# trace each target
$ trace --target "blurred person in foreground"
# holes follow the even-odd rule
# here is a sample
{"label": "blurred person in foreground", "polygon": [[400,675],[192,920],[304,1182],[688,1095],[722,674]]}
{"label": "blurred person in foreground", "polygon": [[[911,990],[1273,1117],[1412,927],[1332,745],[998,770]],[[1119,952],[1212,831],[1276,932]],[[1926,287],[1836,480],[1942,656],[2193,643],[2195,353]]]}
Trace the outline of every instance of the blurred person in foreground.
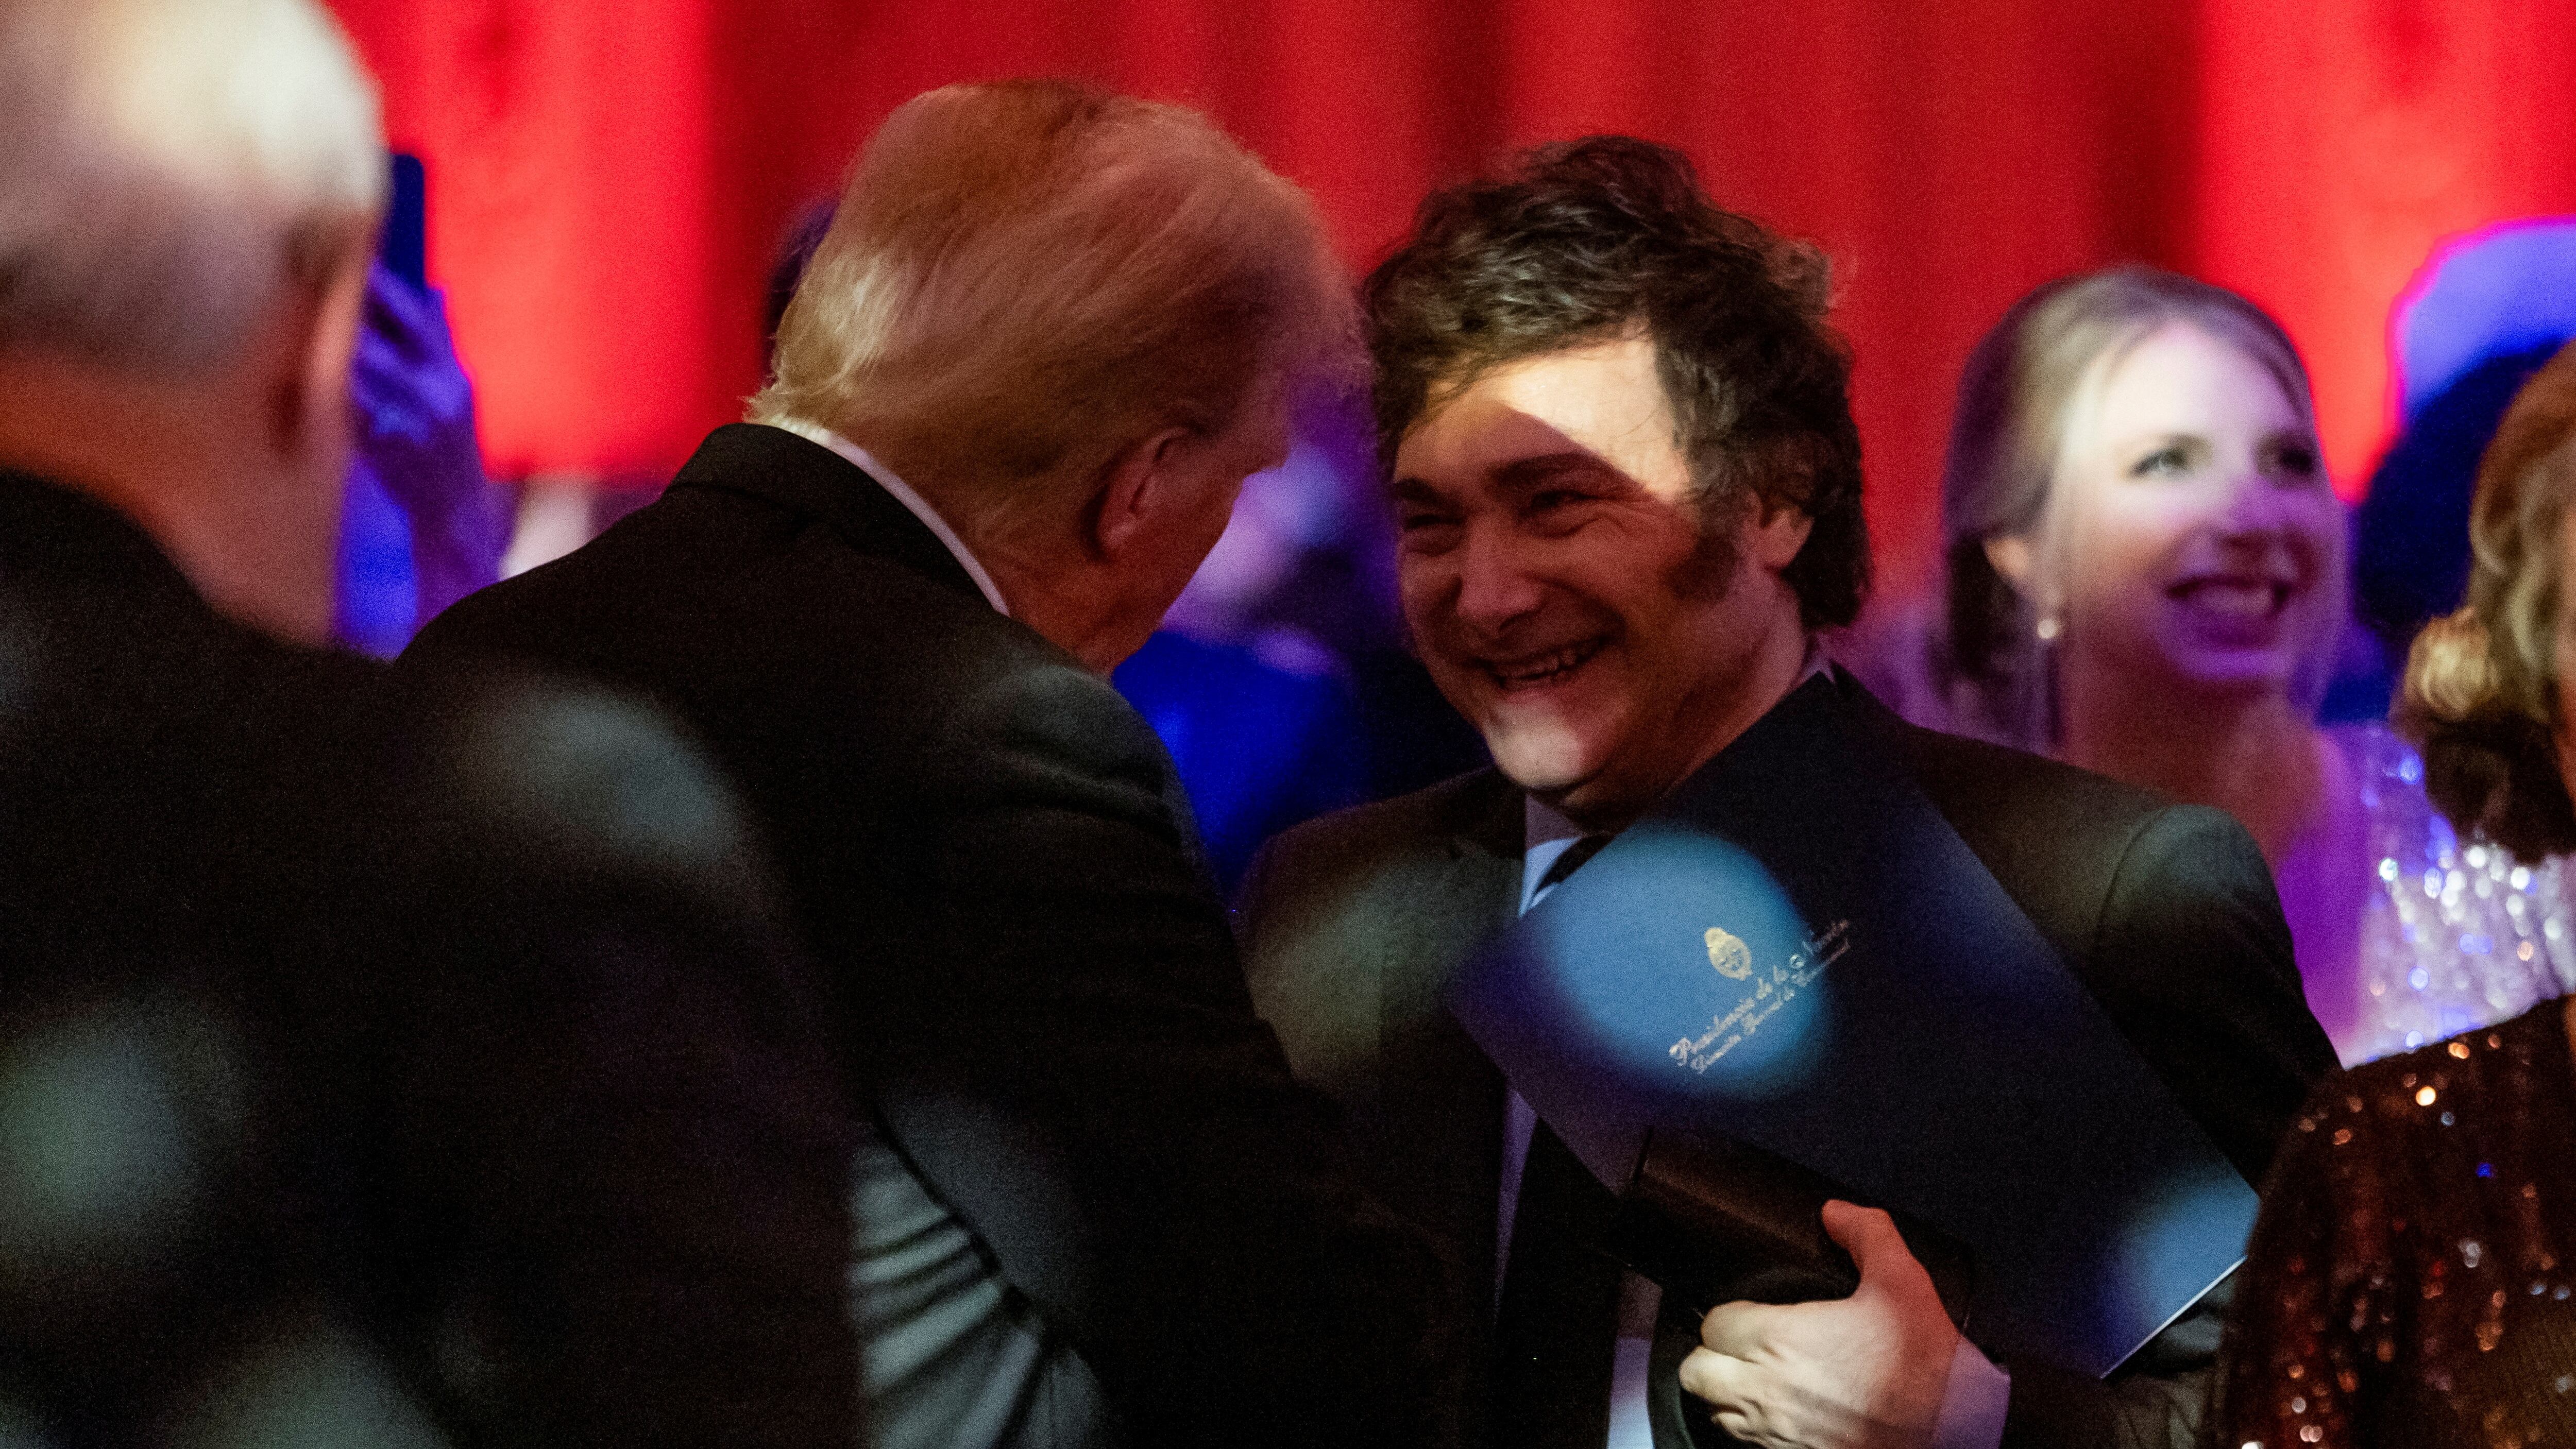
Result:
{"label": "blurred person in foreground", "polygon": [[1611,1199],[1519,1099],[1442,1003],[1443,982],[1603,840],[1628,826],[1778,705],[1822,701],[1901,765],[2236,1168],[2256,1180],[2297,1103],[2332,1055],[2299,1001],[2286,932],[2258,854],[2232,821],[2025,754],[1908,727],[1817,653],[1817,633],[1852,620],[1870,575],[1847,354],[1828,324],[1824,259],[1710,203],[1678,153],[1615,136],[1535,151],[1515,174],[1438,193],[1365,289],[1380,440],[1397,512],[1402,605],[1433,677],[1490,744],[1498,767],[1289,831],[1254,864],[1244,908],[1255,994],[1300,1072],[1343,1099],[1387,1197],[1471,1266],[1450,1313],[1487,1350],[1468,1401],[1475,1443],[1576,1449],[1688,1443],[1707,1423],[1761,1445],[2190,1444],[2196,1431],[2223,1295],[2206,1298],[2106,1383],[2037,1363],[1991,1364],[1956,1331],[1886,1214],[1839,1204],[1824,1225],[1861,1266],[1853,1298],[1781,1307],[1729,1303],[1695,1323],[1582,1239]]}
{"label": "blurred person in foreground", "polygon": [[[2576,1442],[2576,1008],[2576,1000],[2551,999],[2506,1022],[2362,1067],[2318,1089],[2283,1146],[2249,1250],[2241,1312],[2229,1330],[2218,1443],[2281,1449],[2390,1445],[2439,1449]],[[2412,648],[2397,720],[2422,745],[2432,797],[2455,819],[2533,865],[2576,848],[2576,739],[2576,595],[2568,589],[2576,530],[2576,351],[2562,351],[2529,382],[2507,413],[2478,475],[2470,522],[2474,554],[2466,607],[2428,626]]]}
{"label": "blurred person in foreground", "polygon": [[374,91],[331,19],[309,0],[14,0],[0,7],[0,744],[0,1422],[13,1445],[849,1444],[857,1427],[845,1292],[847,1127],[738,814],[702,766],[636,707],[542,683],[402,684],[371,663],[327,650],[335,521],[350,450],[351,361],[385,176]]}
{"label": "blurred person in foreground", "polygon": [[1445,1372],[1432,1313],[1441,1267],[1428,1246],[1363,1195],[1324,1103],[1293,1082],[1273,1034],[1257,1019],[1169,757],[1103,676],[1144,641],[1222,531],[1243,479],[1284,457],[1291,405],[1310,386],[1347,386],[1355,362],[1349,293],[1309,201],[1194,113],[1052,81],[934,90],[896,110],[865,149],[781,323],[771,383],[743,423],[713,432],[663,496],[573,554],[465,600],[425,630],[406,658],[540,660],[637,687],[681,712],[746,790],[786,863],[801,923],[822,954],[851,1085],[876,1109],[888,1149],[862,1161],[857,1282],[871,1416],[883,1444],[1414,1445],[1434,1441]]}
{"label": "blurred person in foreground", "polygon": [[1982,339],[1963,372],[1944,481],[1947,586],[1941,614],[1896,701],[1909,719],[2018,746],[2237,817],[2265,853],[2289,921],[2307,1001],[2349,1065],[2519,1013],[2576,970],[2576,920],[2555,864],[2519,865],[2489,843],[2459,837],[2426,799],[2422,758],[2382,723],[2321,726],[2314,719],[2344,624],[2346,519],[2323,471],[2306,368],[2278,323],[2236,294],[2170,273],[2126,266],[2053,283],[2025,297]]}

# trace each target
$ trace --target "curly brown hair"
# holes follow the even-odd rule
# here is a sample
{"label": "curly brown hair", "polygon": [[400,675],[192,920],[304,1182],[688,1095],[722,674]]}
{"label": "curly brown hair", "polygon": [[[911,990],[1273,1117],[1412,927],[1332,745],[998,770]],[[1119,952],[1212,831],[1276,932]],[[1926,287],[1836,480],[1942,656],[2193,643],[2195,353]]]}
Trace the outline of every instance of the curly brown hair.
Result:
{"label": "curly brown hair", "polygon": [[1841,627],[1856,616],[1871,579],[1858,433],[1849,408],[1849,349],[1828,322],[1830,269],[1822,253],[1712,204],[1680,152],[1631,137],[1600,136],[1528,151],[1509,174],[1436,191],[1420,207],[1413,236],[1369,276],[1362,290],[1368,340],[1376,366],[1373,399],[1382,458],[1390,462],[1403,435],[1437,404],[1502,364],[1641,331],[1654,340],[1661,380],[1698,487],[1704,526],[1733,523],[1750,500],[1800,508],[1813,522],[1807,542],[1785,573],[1808,627]]}
{"label": "curly brown hair", "polygon": [[2479,829],[2526,862],[2576,849],[2576,818],[2558,756],[2559,626],[2565,582],[2564,536],[2571,497],[2576,497],[2576,345],[2562,350],[2515,397],[2481,463],[2471,510],[2472,570],[2465,607],[2427,626],[2413,643],[2395,721],[2423,750],[2428,794],[2461,829]]}

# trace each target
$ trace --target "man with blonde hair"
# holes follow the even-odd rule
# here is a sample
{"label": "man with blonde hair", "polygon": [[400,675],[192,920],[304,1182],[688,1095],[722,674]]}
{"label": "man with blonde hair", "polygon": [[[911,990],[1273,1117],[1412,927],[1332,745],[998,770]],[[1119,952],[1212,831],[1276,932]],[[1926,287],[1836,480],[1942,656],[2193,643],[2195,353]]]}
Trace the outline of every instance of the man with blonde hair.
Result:
{"label": "man with blonde hair", "polygon": [[1289,406],[1304,388],[1347,383],[1355,363],[1353,304],[1309,201],[1193,113],[1056,82],[1010,82],[927,93],[896,111],[866,149],[780,327],[773,385],[705,444],[664,496],[569,557],[464,601],[424,631],[414,654],[542,659],[638,687],[680,709],[748,791],[787,863],[802,923],[825,961],[847,1072],[885,1130],[858,1158],[858,1291],[866,1386],[880,1444],[1414,1445],[1438,1442],[1446,1353],[1430,1329],[1442,1268],[1428,1247],[1356,1190],[1345,1147],[1255,1014],[1169,758],[1102,676],[1143,642],[1223,529],[1241,481],[1285,456]]}
{"label": "man with blonde hair", "polygon": [[375,663],[327,651],[336,514],[350,445],[351,358],[386,180],[375,90],[314,0],[0,0],[0,896],[0,1439],[12,1444],[847,1445],[857,1419],[845,1296],[847,1127],[741,816],[704,766],[633,705],[534,682],[397,681]]}

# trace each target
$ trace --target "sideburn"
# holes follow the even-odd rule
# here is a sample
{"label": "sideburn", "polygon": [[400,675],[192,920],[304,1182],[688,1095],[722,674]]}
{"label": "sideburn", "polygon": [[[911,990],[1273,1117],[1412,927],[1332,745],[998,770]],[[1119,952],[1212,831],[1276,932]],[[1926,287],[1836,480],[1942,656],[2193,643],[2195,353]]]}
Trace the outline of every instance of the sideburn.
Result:
{"label": "sideburn", "polygon": [[1697,540],[1690,554],[1667,570],[1665,585],[1677,596],[1695,603],[1712,603],[1723,599],[1730,590],[1742,558],[1737,533],[1759,502],[1749,490],[1728,490],[1721,496],[1703,495],[1698,508]]}

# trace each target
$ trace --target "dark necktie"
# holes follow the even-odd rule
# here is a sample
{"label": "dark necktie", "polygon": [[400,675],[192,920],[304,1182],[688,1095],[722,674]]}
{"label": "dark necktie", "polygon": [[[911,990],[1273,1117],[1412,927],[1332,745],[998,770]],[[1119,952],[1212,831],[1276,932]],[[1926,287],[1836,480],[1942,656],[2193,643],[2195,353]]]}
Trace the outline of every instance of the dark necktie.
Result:
{"label": "dark necktie", "polygon": [[[1523,1170],[1496,1327],[1495,1441],[1506,1449],[1601,1449],[1608,1430],[1621,1266],[1596,1247],[1616,1211],[1616,1198],[1591,1175],[1551,1129],[1541,1122],[1534,1130]],[[1544,873],[1533,899],[1577,870],[1610,841],[1608,835],[1578,839]]]}

